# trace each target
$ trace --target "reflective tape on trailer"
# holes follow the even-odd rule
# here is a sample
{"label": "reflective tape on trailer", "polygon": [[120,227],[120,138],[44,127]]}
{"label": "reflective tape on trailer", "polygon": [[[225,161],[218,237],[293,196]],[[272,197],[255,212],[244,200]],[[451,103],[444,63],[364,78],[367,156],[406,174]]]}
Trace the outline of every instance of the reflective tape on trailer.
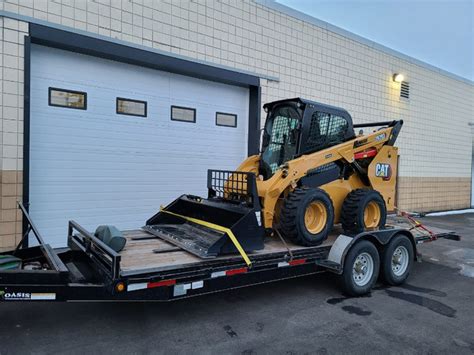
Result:
{"label": "reflective tape on trailer", "polygon": [[154,282],[142,283],[137,283],[129,284],[127,287],[127,291],[132,291],[144,289],[154,288],[158,287],[171,286],[176,284],[176,280],[172,279],[168,280],[166,280]]}
{"label": "reflective tape on trailer", "polygon": [[196,289],[203,288],[204,286],[204,282],[205,281],[201,280],[200,281],[190,282],[192,283],[180,284],[176,284],[174,287],[173,291],[173,295],[174,297],[186,295],[188,290],[192,289]]}
{"label": "reflective tape on trailer", "polygon": [[[127,286],[127,291],[132,291],[151,288],[167,286],[174,286],[174,296],[178,296],[186,294],[189,289],[196,289],[204,287],[204,280],[196,281],[191,283],[181,284],[177,284],[175,278],[170,280],[164,280],[155,282],[141,283],[132,283]],[[212,278],[217,278],[227,276],[231,276],[245,273],[249,272],[247,267],[242,268],[233,269],[227,270],[214,272],[209,276]],[[287,262],[279,262],[277,267],[281,267],[294,266],[301,265],[306,263],[306,259],[298,259]]]}
{"label": "reflective tape on trailer", "polygon": [[214,278],[226,276],[231,276],[248,272],[248,268],[246,267],[242,267],[244,268],[233,269],[222,271],[215,272],[211,273],[211,278]]}
{"label": "reflective tape on trailer", "polygon": [[292,266],[301,265],[306,263],[306,259],[295,259],[297,260],[292,260],[288,262],[280,262],[278,263],[278,267],[283,267]]}

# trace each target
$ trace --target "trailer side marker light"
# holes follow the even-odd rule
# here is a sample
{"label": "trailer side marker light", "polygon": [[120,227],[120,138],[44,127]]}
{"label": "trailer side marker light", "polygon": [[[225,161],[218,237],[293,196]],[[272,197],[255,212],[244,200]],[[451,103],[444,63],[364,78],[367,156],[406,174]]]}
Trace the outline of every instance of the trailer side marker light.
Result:
{"label": "trailer side marker light", "polygon": [[298,260],[293,260],[288,262],[289,265],[292,266],[301,265],[306,263],[306,259],[296,259]]}
{"label": "trailer side marker light", "polygon": [[147,288],[152,288],[165,286],[169,286],[174,285],[176,284],[176,280],[165,280],[163,281],[155,282],[151,282],[147,284]]}
{"label": "trailer side marker light", "polygon": [[226,273],[226,276],[230,276],[243,273],[245,273],[249,270],[245,267],[244,268],[228,270],[224,273]]}
{"label": "trailer side marker light", "polygon": [[117,292],[123,292],[125,290],[125,286],[123,282],[120,282],[116,284],[116,288],[115,286]]}

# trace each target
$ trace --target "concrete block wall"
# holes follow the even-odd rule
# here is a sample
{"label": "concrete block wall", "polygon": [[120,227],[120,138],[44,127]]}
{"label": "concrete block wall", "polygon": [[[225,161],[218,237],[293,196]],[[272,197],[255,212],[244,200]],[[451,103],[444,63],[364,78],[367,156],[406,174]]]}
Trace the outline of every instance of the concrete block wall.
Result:
{"label": "concrete block wall", "polygon": [[[346,108],[357,122],[404,119],[405,123],[398,141],[400,152],[399,207],[408,210],[423,211],[469,207],[470,201],[472,136],[468,126],[474,111],[474,86],[343,35],[250,0],[237,1],[229,0],[158,1],[148,0],[4,0],[0,5],[1,10],[46,21],[91,33],[235,68],[277,77],[280,81],[262,80],[262,102],[291,97],[299,96]],[[3,79],[2,84],[3,101],[8,100],[3,112],[2,125],[11,131],[2,130],[2,171],[17,171],[16,180],[5,188],[6,193],[13,196],[2,196],[2,205],[7,197],[21,198],[22,94],[22,39],[27,30],[27,23],[7,20],[8,27],[2,26],[2,45],[15,53],[2,54]],[[393,73],[403,73],[410,84],[410,100],[400,100],[400,85],[391,80]],[[9,238],[17,234],[18,217],[8,222]],[[5,209],[10,210],[12,198],[7,200]],[[12,234],[11,223],[16,223]]]}

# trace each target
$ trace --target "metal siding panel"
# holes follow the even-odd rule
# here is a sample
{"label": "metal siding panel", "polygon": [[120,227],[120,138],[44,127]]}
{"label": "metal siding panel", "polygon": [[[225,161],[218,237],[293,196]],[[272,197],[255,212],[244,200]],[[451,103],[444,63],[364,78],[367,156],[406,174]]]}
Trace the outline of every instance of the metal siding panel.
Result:
{"label": "metal siding panel", "polygon": [[[122,229],[139,227],[163,205],[184,193],[206,195],[206,169],[235,169],[246,156],[248,131],[249,89],[197,79],[51,48],[32,45],[31,70],[30,213],[47,241],[54,246],[63,246],[66,242],[67,220],[74,219],[92,232],[99,224],[112,224]],[[49,86],[88,92],[87,111],[48,106],[48,90]],[[148,118],[116,115],[116,96],[148,101]],[[170,121],[170,105],[193,107],[198,111],[196,124]],[[237,113],[239,122],[237,128],[215,126],[215,111]]]}

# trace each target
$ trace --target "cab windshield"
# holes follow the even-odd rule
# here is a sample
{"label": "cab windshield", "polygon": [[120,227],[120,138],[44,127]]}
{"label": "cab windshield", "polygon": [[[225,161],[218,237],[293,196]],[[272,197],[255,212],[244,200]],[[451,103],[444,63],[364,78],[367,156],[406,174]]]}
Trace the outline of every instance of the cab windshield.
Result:
{"label": "cab windshield", "polygon": [[261,159],[261,172],[265,179],[271,177],[280,166],[287,161],[293,159],[297,151],[299,124],[301,116],[297,109],[292,105],[282,105],[273,109],[269,114],[266,121],[263,135]]}

